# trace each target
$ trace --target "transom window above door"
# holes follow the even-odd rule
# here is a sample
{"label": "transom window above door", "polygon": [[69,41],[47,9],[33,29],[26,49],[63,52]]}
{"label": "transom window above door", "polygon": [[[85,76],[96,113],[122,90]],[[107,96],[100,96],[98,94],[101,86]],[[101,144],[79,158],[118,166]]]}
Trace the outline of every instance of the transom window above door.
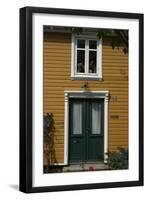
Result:
{"label": "transom window above door", "polygon": [[72,72],[71,74],[72,78],[76,78],[81,79],[85,78],[96,79],[101,79],[102,77],[102,41],[96,38],[97,37],[87,36],[77,36],[73,35],[72,38]]}

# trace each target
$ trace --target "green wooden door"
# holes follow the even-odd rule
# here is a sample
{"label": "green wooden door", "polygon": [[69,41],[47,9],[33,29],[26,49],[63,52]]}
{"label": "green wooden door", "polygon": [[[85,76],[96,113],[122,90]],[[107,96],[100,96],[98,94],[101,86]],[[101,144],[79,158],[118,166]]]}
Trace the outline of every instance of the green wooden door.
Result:
{"label": "green wooden door", "polygon": [[69,161],[72,162],[86,162],[103,160],[104,134],[103,135],[104,129],[104,104],[103,99],[72,99],[70,102],[70,122],[69,131],[70,129],[69,138]]}

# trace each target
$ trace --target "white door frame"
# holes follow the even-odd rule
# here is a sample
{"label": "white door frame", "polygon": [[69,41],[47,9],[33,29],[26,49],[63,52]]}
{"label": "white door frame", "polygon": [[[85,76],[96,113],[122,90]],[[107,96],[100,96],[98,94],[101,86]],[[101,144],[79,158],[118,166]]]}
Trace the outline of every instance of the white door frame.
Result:
{"label": "white door frame", "polygon": [[76,91],[70,90],[72,91],[64,91],[64,165],[67,165],[68,163],[69,151],[68,147],[69,131],[69,98],[89,98],[96,99],[103,98],[104,100],[104,163],[107,163],[108,153],[108,110],[109,92],[107,91],[89,91],[91,92],[83,91]]}

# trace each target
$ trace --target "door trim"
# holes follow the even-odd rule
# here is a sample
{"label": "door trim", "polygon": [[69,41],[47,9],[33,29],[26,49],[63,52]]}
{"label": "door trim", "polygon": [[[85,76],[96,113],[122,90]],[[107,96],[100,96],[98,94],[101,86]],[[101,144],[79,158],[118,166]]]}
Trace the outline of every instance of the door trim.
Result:
{"label": "door trim", "polygon": [[64,165],[68,165],[69,151],[68,145],[70,144],[68,143],[69,137],[69,99],[72,98],[85,98],[98,99],[103,98],[104,100],[104,163],[107,163],[108,153],[108,107],[109,95],[109,91],[92,91],[88,92],[82,91],[72,91],[74,90],[69,91],[65,90],[67,91],[64,91]]}

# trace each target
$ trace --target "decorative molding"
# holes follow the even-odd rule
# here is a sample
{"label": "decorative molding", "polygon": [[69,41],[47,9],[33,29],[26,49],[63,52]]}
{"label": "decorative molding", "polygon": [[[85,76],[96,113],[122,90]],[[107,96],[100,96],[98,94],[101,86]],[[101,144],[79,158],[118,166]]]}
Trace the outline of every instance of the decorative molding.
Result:
{"label": "decorative molding", "polygon": [[103,98],[104,100],[104,163],[107,163],[108,155],[108,108],[109,96],[109,92],[107,91],[80,91],[76,91],[70,90],[72,91],[64,91],[64,165],[67,165],[68,163],[68,155],[69,151],[68,147],[69,131],[69,98],[94,98],[92,99],[98,98],[96,99]]}
{"label": "decorative molding", "polygon": [[104,107],[104,163],[107,163],[108,159],[108,107],[109,97],[109,93],[107,93],[105,94]]}
{"label": "decorative molding", "polygon": [[69,102],[68,93],[64,93],[64,165],[67,165],[68,163],[68,137],[69,133],[68,135],[69,129]]}

